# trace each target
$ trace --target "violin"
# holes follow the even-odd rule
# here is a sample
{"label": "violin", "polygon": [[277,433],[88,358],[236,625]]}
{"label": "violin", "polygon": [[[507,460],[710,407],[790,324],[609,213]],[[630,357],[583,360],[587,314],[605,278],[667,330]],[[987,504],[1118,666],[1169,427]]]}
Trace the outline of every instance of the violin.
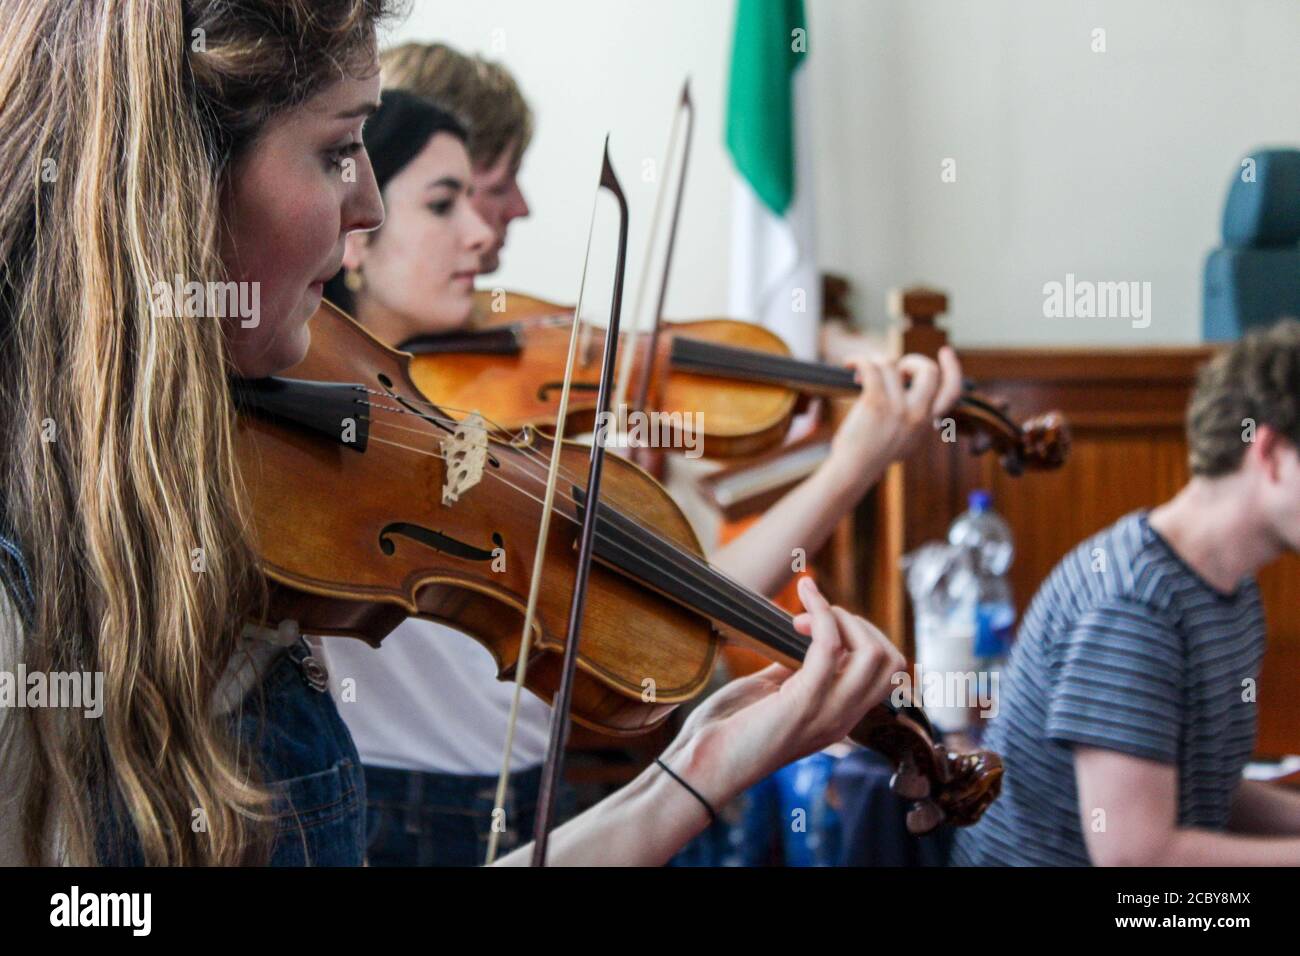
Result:
{"label": "violin", "polygon": [[[853,369],[794,359],[779,336],[758,325],[725,319],[663,323],[657,332],[623,336],[618,351],[632,347],[630,390],[647,396],[646,410],[659,411],[678,445],[686,444],[682,431],[699,421],[703,455],[720,458],[757,454],[781,441],[802,398],[810,396],[851,397],[860,392]],[[494,318],[465,332],[417,337],[400,347],[413,355],[410,374],[417,387],[432,400],[476,410],[508,431],[526,426],[553,428],[573,315],[554,304],[519,293],[479,292],[478,304],[506,309],[487,313]],[[1017,425],[996,402],[967,387],[950,413],[958,432],[975,437],[974,451],[996,450],[1009,474],[1059,467],[1069,454],[1070,432],[1062,414],[1052,411]],[[594,420],[603,329],[583,328],[566,429],[590,430]]]}
{"label": "violin", "polygon": [[[414,355],[410,375],[421,391],[435,401],[453,399],[460,408],[477,410],[510,431],[529,425],[549,430],[554,428],[573,316],[547,312],[523,321],[458,333],[420,336],[399,346]],[[695,420],[703,424],[703,434],[692,439],[702,441],[703,453],[714,458],[753,454],[774,445],[785,435],[801,396],[780,384],[685,374],[663,374],[671,365],[672,343],[680,339],[767,354],[787,354],[781,338],[759,325],[724,319],[664,324],[656,349],[657,361],[646,363],[646,349],[652,333],[636,333],[629,388],[633,395],[646,388],[651,409],[666,417],[678,445],[685,439],[681,431]],[[605,337],[604,329],[583,325],[565,430],[577,433],[591,430],[595,420],[599,365]],[[641,381],[651,364],[651,382]],[[620,342],[617,361],[622,362],[624,343]]]}
{"label": "violin", "polygon": [[[238,415],[236,441],[264,574],[271,585],[264,620],[296,619],[305,633],[356,637],[377,645],[407,615],[435,620],[472,635],[494,656],[501,679],[512,679],[520,662],[521,630],[553,441],[532,427],[514,434],[486,427],[475,418],[453,418],[424,395],[413,380],[411,356],[387,347],[334,307],[324,302],[311,321],[311,347],[304,361],[284,377],[232,382]],[[594,513],[594,548],[571,698],[573,720],[606,734],[635,734],[659,726],[677,706],[705,691],[723,639],[741,640],[788,666],[799,667],[810,641],[795,630],[789,614],[710,567],[686,517],[655,479],[623,458],[608,456]],[[884,703],[873,708],[852,732],[852,739],[885,755],[895,765],[894,790],[912,803],[907,822],[913,832],[974,823],[999,793],[1002,765],[990,752],[954,753],[935,742],[931,727],[919,708]],[[561,441],[559,477],[545,550],[547,574],[534,615],[525,686],[549,702],[559,687],[566,623],[573,597],[578,529],[586,515],[586,446]]]}

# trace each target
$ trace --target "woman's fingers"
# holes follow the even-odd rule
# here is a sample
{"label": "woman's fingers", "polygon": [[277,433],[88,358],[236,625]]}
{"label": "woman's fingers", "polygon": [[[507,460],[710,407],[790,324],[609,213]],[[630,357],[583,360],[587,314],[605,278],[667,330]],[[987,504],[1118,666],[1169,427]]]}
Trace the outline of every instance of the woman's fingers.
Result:
{"label": "woman's fingers", "polygon": [[898,364],[894,363],[884,363],[877,366],[889,405],[892,410],[902,410],[907,407],[906,388],[904,384],[902,372]]}
{"label": "woman's fingers", "polygon": [[847,365],[856,370],[858,383],[861,389],[861,400],[868,402],[880,402],[885,400],[887,395],[881,373],[881,365],[863,356],[856,356],[849,359]]}
{"label": "woman's fingers", "polygon": [[903,655],[883,633],[862,617],[854,615],[840,607],[834,607],[832,611],[836,618],[843,638],[853,650],[856,664],[861,663],[866,670],[862,678],[868,686],[865,691],[875,704],[877,692],[882,698],[894,673],[907,666]]}
{"label": "woman's fingers", "polygon": [[940,385],[940,368],[935,362],[921,355],[911,354],[902,357],[898,362],[899,369],[910,377],[906,395],[909,418],[914,424],[933,418],[932,411]]}
{"label": "woman's fingers", "polygon": [[842,640],[849,649],[844,664],[834,683],[825,689],[818,702],[818,710],[808,727],[814,746],[824,746],[842,738],[852,730],[864,713],[887,696],[893,683],[893,675],[905,666],[905,660],[881,632],[864,619],[835,606],[832,610]]}
{"label": "woman's fingers", "polygon": [[795,618],[796,629],[812,636],[801,673],[803,687],[808,693],[804,699],[805,717],[799,720],[806,733],[805,742],[814,749],[839,739],[848,733],[866,711],[888,695],[894,674],[906,666],[904,657],[881,632],[867,621],[839,607],[832,607],[808,577],[799,582],[799,593],[807,612]]}
{"label": "woman's fingers", "polygon": [[816,694],[831,680],[838,669],[844,646],[839,634],[838,625],[830,606],[811,578],[805,576],[800,579],[797,588],[799,596],[808,613],[810,641],[801,670]]}
{"label": "woman's fingers", "polygon": [[951,346],[945,345],[938,352],[938,366],[940,374],[940,385],[934,398],[933,417],[941,417],[950,410],[962,392],[964,382],[961,366],[955,351]]}

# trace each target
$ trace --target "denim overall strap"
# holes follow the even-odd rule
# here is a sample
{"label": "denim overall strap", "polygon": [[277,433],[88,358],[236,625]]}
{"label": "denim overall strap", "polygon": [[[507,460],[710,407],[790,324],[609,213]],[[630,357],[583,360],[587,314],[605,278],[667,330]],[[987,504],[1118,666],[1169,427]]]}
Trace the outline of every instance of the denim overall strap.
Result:
{"label": "denim overall strap", "polygon": [[10,595],[13,602],[25,625],[30,627],[35,613],[35,600],[32,592],[29,573],[21,548],[8,532],[7,523],[0,517],[0,580]]}

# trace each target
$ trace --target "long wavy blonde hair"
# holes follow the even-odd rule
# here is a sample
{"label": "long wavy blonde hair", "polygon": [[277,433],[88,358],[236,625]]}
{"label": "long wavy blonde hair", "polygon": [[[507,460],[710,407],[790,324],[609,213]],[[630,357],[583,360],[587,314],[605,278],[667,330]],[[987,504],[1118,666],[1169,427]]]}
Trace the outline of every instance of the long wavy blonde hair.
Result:
{"label": "long wavy blonde hair", "polygon": [[[148,864],[229,864],[264,855],[266,794],[226,720],[212,715],[213,694],[260,589],[233,449],[228,360],[217,320],[159,318],[150,307],[149,290],[157,281],[221,279],[218,229],[224,176],[270,118],[313,95],[373,49],[376,21],[386,13],[387,0],[8,0],[0,58],[0,312],[4,514],[28,561],[35,603],[19,649],[29,671],[103,672],[105,705],[101,719],[58,708],[15,711],[35,752],[22,811],[26,855],[44,863],[53,844],[64,862],[97,863],[111,815],[128,823]],[[204,571],[193,570],[194,549],[202,549]]]}

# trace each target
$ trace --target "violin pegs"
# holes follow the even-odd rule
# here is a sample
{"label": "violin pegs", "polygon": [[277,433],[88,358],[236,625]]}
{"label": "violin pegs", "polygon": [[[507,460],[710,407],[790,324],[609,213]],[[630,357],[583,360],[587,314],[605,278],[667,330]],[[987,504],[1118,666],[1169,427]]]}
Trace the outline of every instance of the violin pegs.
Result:
{"label": "violin pegs", "polygon": [[918,836],[924,835],[932,831],[945,821],[946,815],[940,806],[931,800],[925,800],[915,803],[909,810],[906,820],[909,833]]}
{"label": "violin pegs", "polygon": [[902,798],[912,800],[924,800],[930,796],[931,788],[929,780],[917,770],[914,764],[909,761],[900,766],[891,779],[890,786],[893,793]]}

